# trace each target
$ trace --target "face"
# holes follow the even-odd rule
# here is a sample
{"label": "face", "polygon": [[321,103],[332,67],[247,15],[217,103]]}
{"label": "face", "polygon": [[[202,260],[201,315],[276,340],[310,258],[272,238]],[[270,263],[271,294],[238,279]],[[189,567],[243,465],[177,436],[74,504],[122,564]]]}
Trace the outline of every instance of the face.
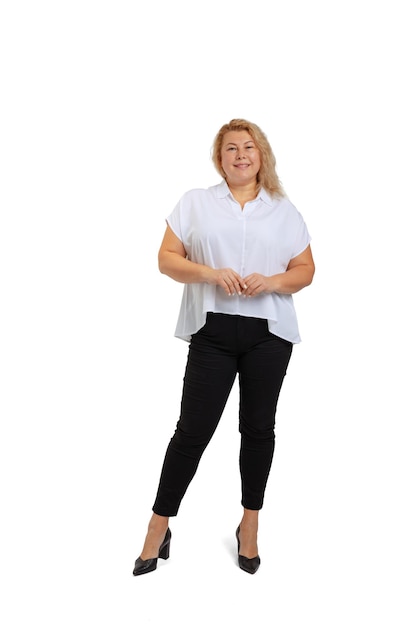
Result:
{"label": "face", "polygon": [[221,152],[221,161],[222,167],[226,175],[227,182],[233,186],[238,186],[247,185],[252,183],[256,184],[257,177],[261,164],[260,152],[248,131],[230,131],[224,134]]}

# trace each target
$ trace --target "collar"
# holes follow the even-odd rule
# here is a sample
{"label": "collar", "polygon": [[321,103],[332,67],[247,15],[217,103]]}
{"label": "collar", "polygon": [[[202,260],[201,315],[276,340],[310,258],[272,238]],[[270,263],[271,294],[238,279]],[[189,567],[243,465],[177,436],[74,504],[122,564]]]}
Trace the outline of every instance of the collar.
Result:
{"label": "collar", "polygon": [[[226,181],[224,180],[216,186],[216,194],[217,198],[224,198],[228,196],[228,195],[232,196],[232,195]],[[272,207],[273,202],[271,197],[267,191],[263,188],[262,187],[256,197]]]}

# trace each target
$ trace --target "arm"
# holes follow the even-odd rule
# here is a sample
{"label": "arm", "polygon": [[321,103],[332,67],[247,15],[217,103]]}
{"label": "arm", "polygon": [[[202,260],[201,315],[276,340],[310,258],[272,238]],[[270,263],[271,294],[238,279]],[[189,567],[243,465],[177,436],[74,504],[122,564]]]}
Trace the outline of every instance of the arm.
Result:
{"label": "arm", "polygon": [[303,252],[292,259],[289,263],[286,271],[272,276],[267,277],[260,274],[254,273],[245,278],[247,288],[244,293],[249,297],[258,295],[261,293],[293,294],[311,284],[315,271],[315,267],[310,244]]}
{"label": "arm", "polygon": [[241,293],[243,289],[243,280],[235,271],[230,268],[214,269],[208,266],[190,261],[187,257],[187,254],[183,244],[168,225],[167,227],[158,254],[158,262],[160,272],[181,283],[207,283],[221,286],[228,295],[235,293]]}

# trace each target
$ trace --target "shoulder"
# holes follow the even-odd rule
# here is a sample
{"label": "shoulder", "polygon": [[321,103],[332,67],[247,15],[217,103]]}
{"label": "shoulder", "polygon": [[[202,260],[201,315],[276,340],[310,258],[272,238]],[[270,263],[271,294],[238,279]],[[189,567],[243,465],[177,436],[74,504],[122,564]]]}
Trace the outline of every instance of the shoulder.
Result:
{"label": "shoulder", "polygon": [[207,195],[208,189],[200,188],[193,188],[188,190],[187,190],[182,196],[180,200],[183,201],[191,201],[198,198],[203,197]]}
{"label": "shoulder", "polygon": [[211,188],[194,188],[188,190],[180,197],[171,214],[171,219],[189,220],[191,217],[201,213],[204,208],[209,204],[209,199],[212,195]]}
{"label": "shoulder", "polygon": [[303,218],[302,217],[301,214],[295,205],[291,202],[287,196],[280,196],[272,199],[272,206],[279,212],[284,215],[297,221]]}
{"label": "shoulder", "polygon": [[177,206],[186,208],[193,207],[207,206],[207,204],[212,203],[219,197],[219,185],[215,185],[207,188],[194,188],[187,191],[182,195],[177,205]]}
{"label": "shoulder", "polygon": [[221,183],[220,185],[216,185],[205,188],[193,188],[187,191],[183,194],[182,199],[186,199],[205,198],[210,197],[217,196],[222,186]]}
{"label": "shoulder", "polygon": [[263,190],[266,195],[265,196],[269,201],[272,206],[279,209],[292,211],[296,208],[287,196],[275,195],[273,196],[267,193]]}

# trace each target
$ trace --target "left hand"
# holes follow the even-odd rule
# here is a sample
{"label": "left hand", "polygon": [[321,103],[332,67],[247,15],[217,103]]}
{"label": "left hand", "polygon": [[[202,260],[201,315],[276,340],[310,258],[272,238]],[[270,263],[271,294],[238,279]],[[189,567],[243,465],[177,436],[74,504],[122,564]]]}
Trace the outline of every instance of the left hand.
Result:
{"label": "left hand", "polygon": [[242,296],[251,297],[257,296],[263,293],[270,293],[273,291],[271,282],[271,277],[267,277],[261,274],[257,273],[253,273],[243,279],[246,286],[242,292]]}

